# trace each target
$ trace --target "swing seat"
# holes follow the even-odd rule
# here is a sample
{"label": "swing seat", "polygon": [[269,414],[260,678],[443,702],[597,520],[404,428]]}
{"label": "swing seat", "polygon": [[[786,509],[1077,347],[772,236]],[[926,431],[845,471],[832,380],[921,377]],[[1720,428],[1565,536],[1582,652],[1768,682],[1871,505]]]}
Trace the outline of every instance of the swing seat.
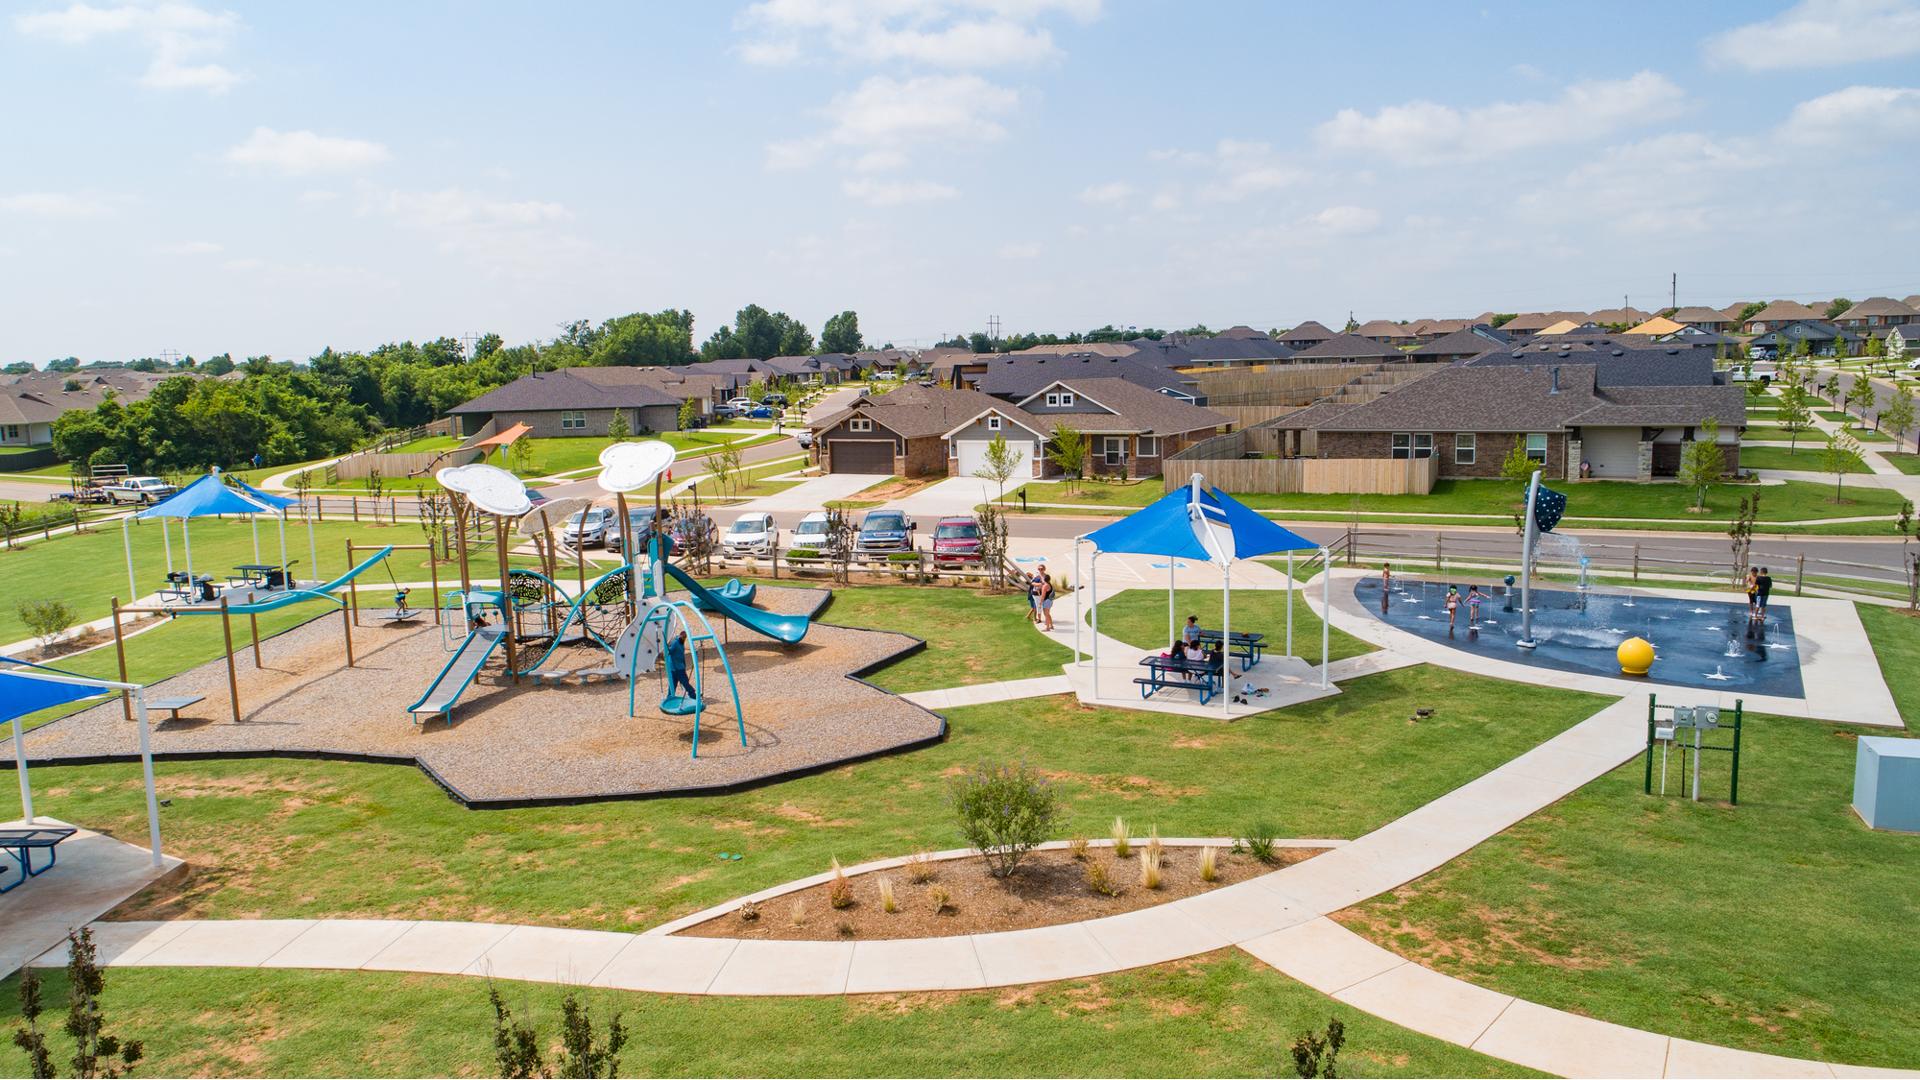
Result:
{"label": "swing seat", "polygon": [[699,703],[697,699],[692,698],[681,695],[673,695],[661,700],[659,707],[662,712],[669,715],[689,715],[699,711]]}

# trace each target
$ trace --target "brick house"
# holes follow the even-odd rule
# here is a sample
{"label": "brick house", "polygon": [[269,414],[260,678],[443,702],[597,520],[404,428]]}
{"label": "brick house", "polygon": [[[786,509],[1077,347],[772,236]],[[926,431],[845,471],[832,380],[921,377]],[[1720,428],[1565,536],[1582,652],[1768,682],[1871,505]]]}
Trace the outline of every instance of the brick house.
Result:
{"label": "brick house", "polygon": [[492,419],[501,430],[515,423],[525,423],[535,437],[606,436],[613,417],[620,413],[633,433],[676,431],[682,402],[694,399],[696,411],[707,413],[712,390],[709,383],[668,383],[656,368],[590,367],[531,373],[447,411],[460,422],[462,434],[475,433]]}
{"label": "brick house", "polygon": [[812,423],[815,458],[824,472],[887,474],[906,476],[941,475],[947,473],[949,452],[944,434],[963,420],[1003,403],[977,391],[948,389],[910,384],[882,395],[860,395],[846,408]]}
{"label": "brick house", "polygon": [[1604,385],[1595,378],[1601,367],[1594,362],[1484,364],[1477,361],[1443,368],[1361,405],[1321,404],[1259,425],[1283,433],[1283,444],[1297,447],[1303,433],[1313,433],[1313,456],[1324,458],[1437,458],[1441,478],[1498,478],[1505,458],[1518,441],[1547,477],[1646,480],[1677,475],[1684,444],[1703,436],[1706,421],[1717,421],[1723,459],[1729,473],[1738,470],[1740,432],[1745,423],[1744,388],[1706,381],[1677,385]]}
{"label": "brick house", "polygon": [[1121,377],[1060,379],[1043,384],[1016,402],[999,400],[951,427],[946,434],[951,475],[971,475],[978,469],[993,438],[1004,437],[1020,457],[1015,476],[1041,478],[1061,475],[1063,471],[1046,457],[1045,446],[1063,425],[1081,432],[1087,443],[1084,474],[1141,478],[1159,474],[1164,457],[1224,431],[1231,421],[1226,416]]}

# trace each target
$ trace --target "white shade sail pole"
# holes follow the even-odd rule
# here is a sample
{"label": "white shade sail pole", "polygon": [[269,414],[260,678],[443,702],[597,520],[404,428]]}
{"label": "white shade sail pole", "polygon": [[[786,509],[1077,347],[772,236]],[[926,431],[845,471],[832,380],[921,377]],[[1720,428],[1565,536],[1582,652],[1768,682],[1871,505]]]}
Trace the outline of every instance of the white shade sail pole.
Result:
{"label": "white shade sail pole", "polygon": [[33,824],[36,816],[33,808],[31,788],[28,777],[23,745],[23,735],[24,717],[15,717],[11,722],[13,743],[24,818],[29,826]]}
{"label": "white shade sail pole", "polygon": [[1286,655],[1294,656],[1294,594],[1297,590],[1297,580],[1294,576],[1294,552],[1290,549],[1287,553],[1287,572],[1289,580],[1286,613]]}
{"label": "white shade sail pole", "polygon": [[1085,579],[1082,573],[1081,551],[1084,537],[1076,537],[1074,543],[1075,620],[1073,644],[1075,667],[1083,666],[1083,653],[1081,643],[1081,625],[1086,617],[1085,603],[1082,589]]}
{"label": "white shade sail pole", "polygon": [[253,550],[254,564],[259,564],[261,557],[257,525],[257,514],[248,514],[249,518]]}
{"label": "white shade sail pole", "polygon": [[157,799],[150,743],[149,718],[143,690],[136,689],[132,691],[138,725],[138,736],[149,825],[150,854],[153,867],[162,866],[162,854]]}
{"label": "white shade sail pole", "polygon": [[1232,701],[1231,640],[1231,560],[1222,564],[1223,607],[1221,651],[1222,655],[1222,681],[1221,692],[1223,712],[1230,714]]}
{"label": "white shade sail pole", "polygon": [[174,572],[174,566],[171,549],[170,536],[170,527],[167,519],[162,516],[163,539],[166,553],[167,571],[170,578]]}
{"label": "white shade sail pole", "polygon": [[[280,555],[280,562],[284,580],[286,575],[287,555],[285,528],[286,521],[285,510],[283,507],[278,514],[278,524]],[[291,587],[289,582],[287,587]]]}
{"label": "white shade sail pole", "polygon": [[130,537],[130,528],[131,516],[122,518],[123,542],[129,586],[129,603],[136,603],[140,595],[136,581],[131,552]]}
{"label": "white shade sail pole", "polygon": [[190,539],[190,519],[182,518],[183,540],[187,570],[188,582],[190,589],[194,578]]}
{"label": "white shade sail pole", "polygon": [[1323,592],[1321,689],[1329,688],[1330,638],[1331,614],[1331,566],[1329,549],[1323,547],[1319,553],[1322,562]]}
{"label": "white shade sail pole", "polygon": [[1090,590],[1090,606],[1087,611],[1087,617],[1090,621],[1090,630],[1092,634],[1093,684],[1093,695],[1097,702],[1099,698],[1099,673],[1100,667],[1099,648],[1100,634],[1097,624],[1098,593],[1097,588],[1098,558],[1101,553],[1097,548],[1091,557]]}
{"label": "white shade sail pole", "polygon": [[1175,640],[1178,633],[1175,609],[1175,559],[1169,555],[1168,570],[1168,628],[1167,639],[1170,643]]}
{"label": "white shade sail pole", "polygon": [[309,535],[310,557],[310,569],[314,572],[316,581],[323,581],[328,580],[320,573],[317,555],[317,547],[315,538],[314,521],[312,514],[307,512],[306,521]]}

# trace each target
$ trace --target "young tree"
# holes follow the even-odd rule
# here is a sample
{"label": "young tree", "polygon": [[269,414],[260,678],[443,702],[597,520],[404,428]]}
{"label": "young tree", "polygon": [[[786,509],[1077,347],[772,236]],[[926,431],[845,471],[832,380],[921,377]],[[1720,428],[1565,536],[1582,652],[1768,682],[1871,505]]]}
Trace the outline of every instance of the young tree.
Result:
{"label": "young tree", "polygon": [[1842,403],[1839,376],[1837,372],[1831,372],[1821,386],[1822,395],[1829,405],[1838,405]]}
{"label": "young tree", "polygon": [[624,409],[616,409],[609,421],[607,429],[607,434],[610,441],[617,442],[627,440],[632,434],[632,429]]}
{"label": "young tree", "polygon": [[1913,427],[1915,422],[1915,408],[1912,388],[1901,383],[1896,389],[1880,416],[1883,425],[1894,434],[1897,444],[1903,443],[1907,431]]}
{"label": "young tree", "polygon": [[1789,382],[1782,394],[1779,415],[1781,423],[1790,433],[1790,449],[1797,448],[1797,435],[1812,425],[1812,415],[1806,390],[1798,382]]}
{"label": "young tree", "polygon": [[71,606],[59,597],[34,600],[21,600],[17,606],[17,613],[22,623],[39,642],[42,654],[49,650],[59,636],[72,626],[76,616]]}
{"label": "young tree", "polygon": [[384,491],[384,476],[381,470],[375,468],[369,470],[366,480],[366,485],[369,495],[376,500],[381,497]]}
{"label": "young tree", "polygon": [[[73,1040],[74,1055],[70,1063],[76,1077],[116,1078],[129,1074],[145,1054],[141,1040],[122,1040],[106,1032],[100,1000],[105,985],[89,927],[69,934],[69,959],[67,965],[69,984],[69,1010],[62,1028]],[[19,988],[21,1014],[27,1025],[13,1032],[13,1042],[28,1055],[31,1075],[37,1078],[56,1076],[51,1053],[37,1020],[44,1011],[40,979],[34,968],[25,968],[21,974]]]}
{"label": "young tree", "polygon": [[1004,500],[1006,483],[1013,475],[1021,460],[1020,456],[1010,445],[1002,434],[996,434],[989,444],[983,456],[983,462],[973,475],[996,482],[998,489],[998,500]]}
{"label": "young tree", "polygon": [[1861,468],[1862,462],[1859,443],[1848,431],[1840,430],[1830,434],[1825,448],[1822,452],[1822,470],[1836,476],[1836,493],[1834,502],[1842,502],[1842,485],[1845,473]]}
{"label": "young tree", "polygon": [[677,413],[676,426],[681,431],[691,430],[700,412],[699,408],[693,398],[689,397],[682,400]]}
{"label": "young tree", "polygon": [[1742,496],[1737,512],[1729,525],[1727,533],[1731,540],[1734,562],[1732,580],[1738,583],[1744,575],[1749,560],[1752,537],[1762,494],[1756,490],[1750,495]]}
{"label": "young tree", "polygon": [[[1532,474],[1539,466],[1527,454],[1525,436],[1516,436],[1513,445],[1501,463],[1500,473],[1503,479],[1514,481],[1524,486],[1530,482]],[[1525,532],[1525,503],[1523,494],[1513,505],[1512,511],[1517,532]]]}
{"label": "young tree", "polygon": [[1702,511],[1706,510],[1705,499],[1710,485],[1719,480],[1725,470],[1724,457],[1717,438],[1719,427],[1717,421],[1708,418],[1700,427],[1700,437],[1684,444],[1679,473],[1680,482],[1696,491],[1695,510]]}
{"label": "young tree", "polygon": [[1046,459],[1062,470],[1066,477],[1069,489],[1081,478],[1086,464],[1088,449],[1086,435],[1064,422],[1057,425],[1046,447]]}
{"label": "young tree", "polygon": [[509,447],[506,454],[512,471],[524,476],[533,469],[535,456],[531,438],[521,438],[514,441]]}
{"label": "young tree", "polygon": [[723,492],[730,493],[741,482],[741,452],[737,441],[730,440],[708,458],[710,464],[709,468]]}
{"label": "young tree", "polygon": [[1865,374],[1856,374],[1846,394],[1846,404],[1857,410],[1863,422],[1867,419],[1867,410],[1877,404],[1877,395],[1870,377]]}

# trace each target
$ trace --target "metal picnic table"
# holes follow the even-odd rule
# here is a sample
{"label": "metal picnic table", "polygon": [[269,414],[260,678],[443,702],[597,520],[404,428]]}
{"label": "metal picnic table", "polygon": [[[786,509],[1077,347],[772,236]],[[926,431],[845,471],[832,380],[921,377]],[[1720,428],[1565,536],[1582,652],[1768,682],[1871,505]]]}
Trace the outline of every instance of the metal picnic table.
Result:
{"label": "metal picnic table", "polygon": [[[1256,632],[1245,633],[1234,631],[1226,650],[1241,660],[1241,668],[1243,672],[1249,670],[1258,664],[1264,652],[1264,633]],[[1217,645],[1221,644],[1221,633],[1216,630],[1201,629],[1198,636],[1201,642]]]}
{"label": "metal picnic table", "polygon": [[1218,690],[1219,670],[1207,662],[1154,654],[1141,658],[1138,665],[1148,668],[1148,677],[1133,680],[1141,688],[1141,696],[1145,698],[1162,689],[1189,689],[1196,692],[1201,704],[1205,704]]}

